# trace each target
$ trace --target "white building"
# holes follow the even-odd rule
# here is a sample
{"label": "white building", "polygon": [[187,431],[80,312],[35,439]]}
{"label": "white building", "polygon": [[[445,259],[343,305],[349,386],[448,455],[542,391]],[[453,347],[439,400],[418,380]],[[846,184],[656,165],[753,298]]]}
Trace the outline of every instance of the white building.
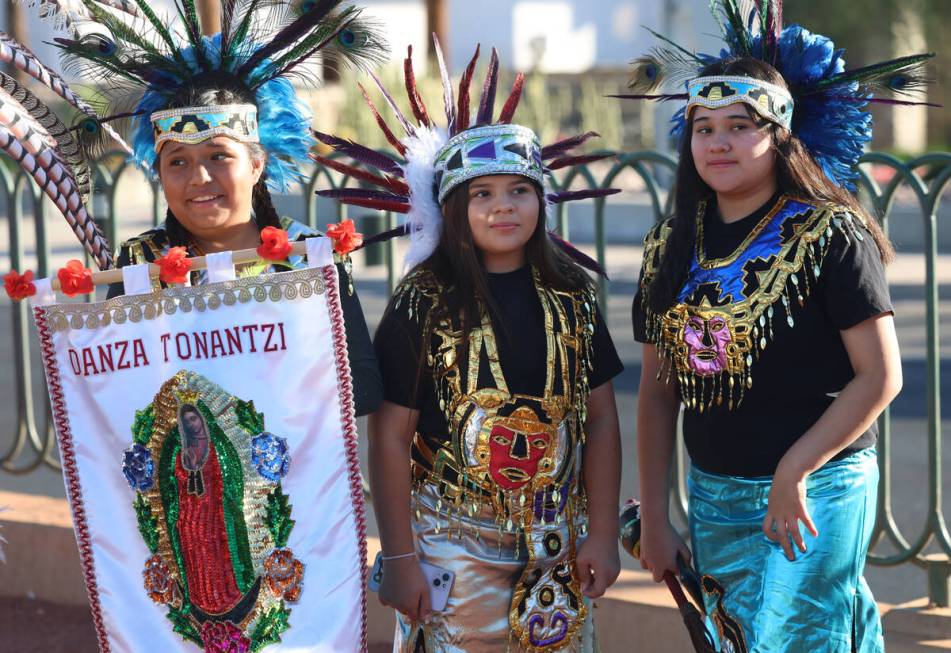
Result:
{"label": "white building", "polygon": [[[674,37],[685,46],[699,49],[719,47],[712,34],[717,30],[709,14],[707,0],[448,0],[447,57],[454,72],[458,72],[465,66],[477,43],[499,48],[502,67],[524,70],[535,69],[557,73],[578,73],[597,67],[622,67],[657,41],[642,25]],[[428,50],[425,5],[422,0],[357,0],[356,4],[365,5],[367,14],[378,17],[385,26],[394,59],[402,59],[410,43],[420,55]],[[26,7],[31,48],[48,64],[57,64],[56,49],[48,44],[57,33],[50,25],[39,20],[34,9]],[[151,0],[150,5],[160,15],[170,13],[170,0]],[[0,28],[7,31],[4,15]]]}

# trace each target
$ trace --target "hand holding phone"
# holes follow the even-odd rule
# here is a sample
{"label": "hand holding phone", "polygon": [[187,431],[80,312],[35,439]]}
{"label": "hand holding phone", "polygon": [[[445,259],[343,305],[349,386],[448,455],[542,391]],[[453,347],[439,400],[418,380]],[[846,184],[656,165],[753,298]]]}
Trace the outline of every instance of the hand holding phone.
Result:
{"label": "hand holding phone", "polygon": [[[450,591],[454,581],[454,573],[450,571],[420,560],[419,563],[430,589],[431,607],[433,611],[440,612],[444,610],[447,603]],[[369,575],[368,588],[374,592],[378,592],[383,578],[382,553],[378,553]]]}

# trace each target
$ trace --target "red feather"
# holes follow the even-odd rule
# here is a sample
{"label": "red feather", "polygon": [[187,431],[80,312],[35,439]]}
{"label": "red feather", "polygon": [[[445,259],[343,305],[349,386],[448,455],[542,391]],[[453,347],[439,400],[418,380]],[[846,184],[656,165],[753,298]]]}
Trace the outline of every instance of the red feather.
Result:
{"label": "red feather", "polygon": [[406,151],[405,147],[393,133],[372,102],[362,84],[357,83],[365,100],[375,118],[378,125],[384,134],[386,139],[401,155],[405,157]]}
{"label": "red feather", "polygon": [[493,47],[491,51],[490,63],[485,78],[476,121],[476,125],[487,125],[492,123],[493,114],[498,80],[499,66],[499,62],[497,50]]}
{"label": "red feather", "polygon": [[423,101],[418,91],[412,61],[412,45],[408,45],[408,54],[404,61],[404,75],[406,88],[410,104],[414,115],[421,125],[430,126],[431,122]]}
{"label": "red feather", "polygon": [[541,156],[543,160],[554,158],[571,150],[579,146],[591,138],[601,136],[596,132],[590,131],[583,134],[561,140],[542,148]]}
{"label": "red feather", "polygon": [[469,127],[470,99],[470,87],[476,64],[478,60],[480,51],[480,45],[477,45],[475,53],[464,72],[460,81],[457,117],[455,128],[452,135],[455,135]]}
{"label": "red feather", "polygon": [[512,90],[509,97],[503,107],[498,120],[499,123],[510,123],[518,106],[524,85],[524,73],[518,73],[513,84]]}
{"label": "red feather", "polygon": [[351,177],[382,187],[386,188],[398,194],[405,195],[409,195],[409,186],[405,183],[397,179],[375,175],[365,170],[320,155],[312,154],[309,156],[319,164]]}
{"label": "red feather", "polygon": [[559,158],[553,161],[546,166],[548,170],[557,170],[566,167],[581,165],[601,160],[615,156],[614,153],[604,153],[600,154],[585,155]]}

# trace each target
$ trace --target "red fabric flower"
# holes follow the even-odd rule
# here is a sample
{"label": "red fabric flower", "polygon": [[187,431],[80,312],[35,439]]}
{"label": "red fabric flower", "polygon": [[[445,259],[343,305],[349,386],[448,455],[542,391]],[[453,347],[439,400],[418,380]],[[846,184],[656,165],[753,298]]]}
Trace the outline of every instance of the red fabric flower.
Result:
{"label": "red fabric flower", "polygon": [[92,272],[89,268],[85,268],[79,260],[74,259],[67,262],[66,266],[58,270],[57,275],[63,293],[71,297],[81,294],[92,293],[94,289],[92,277]]}
{"label": "red fabric flower", "polygon": [[346,255],[358,247],[363,244],[363,235],[355,230],[355,226],[352,219],[348,219],[336,224],[328,224],[327,227],[326,235],[334,240],[334,251],[340,255]]}
{"label": "red fabric flower", "polygon": [[4,276],[4,287],[6,292],[11,299],[18,301],[34,295],[37,291],[33,282],[34,274],[31,270],[27,270],[21,276],[16,270],[12,270]]}
{"label": "red fabric flower", "polygon": [[288,234],[285,230],[270,226],[261,229],[261,244],[256,250],[258,255],[263,259],[275,261],[283,261],[288,257],[292,250],[293,245],[288,241]]}
{"label": "red fabric flower", "polygon": [[163,283],[170,284],[176,283],[177,284],[185,283],[189,272],[192,266],[192,261],[188,258],[188,254],[186,248],[182,246],[176,246],[169,249],[166,255],[154,261],[160,268],[159,278]]}

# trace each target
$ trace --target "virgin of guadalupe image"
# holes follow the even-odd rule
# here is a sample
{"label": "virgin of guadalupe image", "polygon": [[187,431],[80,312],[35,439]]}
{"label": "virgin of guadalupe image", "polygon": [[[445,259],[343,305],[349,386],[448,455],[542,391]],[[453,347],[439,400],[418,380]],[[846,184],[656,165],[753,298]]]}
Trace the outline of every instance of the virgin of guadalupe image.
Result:
{"label": "virgin of guadalupe image", "polygon": [[161,474],[161,492],[166,511],[169,539],[183,579],[183,587],[199,621],[207,620],[240,622],[255,605],[260,583],[254,574],[243,511],[244,491],[240,460],[233,446],[221,433],[209,412],[192,403],[183,403],[179,406],[177,429],[171,432],[166,445],[175,447],[171,457],[163,455],[162,468],[171,467],[172,474]]}

